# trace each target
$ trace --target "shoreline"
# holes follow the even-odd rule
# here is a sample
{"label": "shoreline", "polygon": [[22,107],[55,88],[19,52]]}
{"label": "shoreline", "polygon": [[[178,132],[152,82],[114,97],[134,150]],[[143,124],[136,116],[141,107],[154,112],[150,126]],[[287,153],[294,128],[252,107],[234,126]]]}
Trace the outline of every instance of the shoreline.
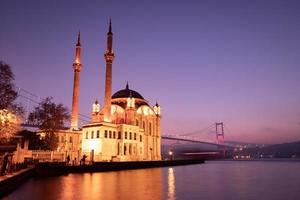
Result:
{"label": "shoreline", "polygon": [[195,160],[172,160],[150,161],[139,161],[117,162],[95,162],[91,165],[87,165],[71,166],[62,165],[62,163],[39,163],[36,167],[36,174],[39,176],[51,176],[62,175],[71,173],[75,173],[98,172],[104,172],[115,171],[126,170],[139,169],[152,168],[161,167],[178,166],[182,165],[201,164],[205,163],[205,159],[199,159]]}

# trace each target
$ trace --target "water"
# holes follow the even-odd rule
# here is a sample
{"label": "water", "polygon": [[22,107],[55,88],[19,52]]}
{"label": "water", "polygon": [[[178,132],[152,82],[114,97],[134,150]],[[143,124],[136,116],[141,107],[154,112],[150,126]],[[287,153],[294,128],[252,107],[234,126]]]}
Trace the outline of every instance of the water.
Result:
{"label": "water", "polygon": [[177,200],[181,199],[194,200],[214,200],[218,199],[231,200],[252,200],[256,199],[289,200],[300,200],[300,162],[295,162],[233,161],[211,161],[204,164],[172,167],[135,170],[130,170],[114,172],[75,174],[71,174],[64,176],[44,178],[36,178],[28,181],[4,199],[40,199],[44,200],[53,199],[68,199],[77,200],[95,199],[99,200],[122,199],[136,200],[141,199],[145,200],[150,199],[157,200],[162,199]]}

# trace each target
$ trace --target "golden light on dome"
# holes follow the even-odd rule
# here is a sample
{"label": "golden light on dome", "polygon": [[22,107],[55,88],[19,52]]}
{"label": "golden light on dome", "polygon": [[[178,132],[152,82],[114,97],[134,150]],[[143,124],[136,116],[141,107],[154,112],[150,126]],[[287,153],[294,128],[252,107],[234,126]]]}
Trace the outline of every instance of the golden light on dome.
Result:
{"label": "golden light on dome", "polygon": [[124,113],[124,109],[120,106],[116,105],[112,105],[111,108],[111,114],[117,113],[118,114],[123,114]]}
{"label": "golden light on dome", "polygon": [[135,98],[131,97],[128,97],[127,100],[127,107],[130,108],[134,108],[135,106]]}

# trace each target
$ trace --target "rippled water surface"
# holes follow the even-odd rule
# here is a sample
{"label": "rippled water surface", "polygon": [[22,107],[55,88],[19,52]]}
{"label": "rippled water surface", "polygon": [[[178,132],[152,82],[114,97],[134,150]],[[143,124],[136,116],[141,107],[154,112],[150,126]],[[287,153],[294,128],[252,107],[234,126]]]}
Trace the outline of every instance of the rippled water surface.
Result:
{"label": "rippled water surface", "polygon": [[159,168],[98,173],[72,174],[56,177],[31,179],[4,199],[39,199],[43,200],[54,199],[72,199],[77,200],[93,199],[97,200],[126,199],[134,200],[139,199],[168,199],[172,200],[179,199],[194,199],[213,200],[217,199],[232,200],[264,199],[279,200],[300,200],[300,162],[293,162],[233,161],[212,161],[204,164],[163,168]]}

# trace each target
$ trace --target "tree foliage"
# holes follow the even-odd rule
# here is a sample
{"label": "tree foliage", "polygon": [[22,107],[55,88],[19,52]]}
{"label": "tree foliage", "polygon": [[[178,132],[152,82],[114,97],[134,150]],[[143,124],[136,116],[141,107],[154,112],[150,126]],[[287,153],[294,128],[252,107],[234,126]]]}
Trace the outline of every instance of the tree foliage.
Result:
{"label": "tree foliage", "polygon": [[7,109],[12,107],[13,105],[14,107],[14,101],[16,100],[17,96],[17,92],[15,89],[14,82],[13,84],[14,79],[14,75],[12,71],[10,66],[1,61],[0,62],[0,95],[1,99],[0,104],[0,109]]}
{"label": "tree foliage", "polygon": [[9,141],[20,129],[20,120],[16,115],[12,113],[9,110],[3,109],[1,110],[0,111],[0,143],[5,143]]}
{"label": "tree foliage", "polygon": [[14,75],[12,71],[10,66],[1,61],[0,62],[0,141],[1,143],[9,141],[16,132],[19,131],[21,119],[23,112],[23,111],[22,107],[15,102],[16,99],[18,94],[15,88],[15,86],[13,82],[14,80]]}
{"label": "tree foliage", "polygon": [[53,102],[52,101],[52,97],[47,97],[46,99],[42,100],[42,101],[38,106],[34,108],[33,112],[29,114],[28,120],[30,124],[37,125],[42,132],[43,133],[42,137],[44,144],[43,149],[47,149],[54,150],[57,148],[58,142],[58,138],[57,133],[59,130],[64,128],[64,125],[70,118],[68,110],[63,104],[57,104]]}

